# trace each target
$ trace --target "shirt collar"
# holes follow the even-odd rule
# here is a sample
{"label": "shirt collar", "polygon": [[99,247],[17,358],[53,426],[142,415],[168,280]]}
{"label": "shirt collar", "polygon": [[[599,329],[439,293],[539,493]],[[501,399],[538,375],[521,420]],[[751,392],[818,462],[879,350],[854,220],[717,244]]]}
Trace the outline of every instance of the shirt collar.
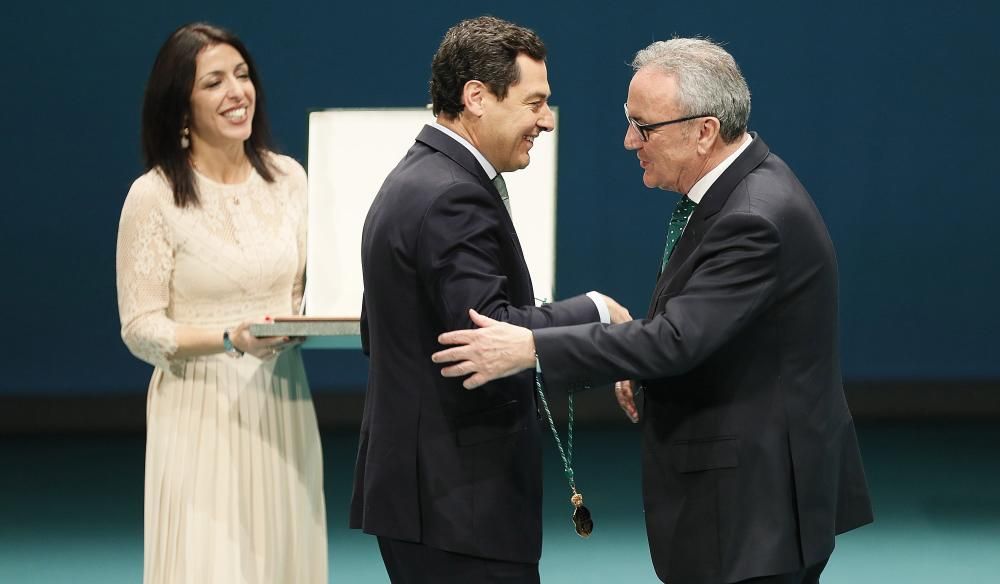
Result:
{"label": "shirt collar", "polygon": [[476,158],[491,181],[496,177],[498,173],[495,169],[479,150],[478,150],[469,142],[464,138],[452,130],[442,125],[435,120],[429,125],[445,134],[453,139],[470,151]]}
{"label": "shirt collar", "polygon": [[687,197],[695,203],[698,204],[713,184],[723,173],[744,151],[753,141],[752,137],[747,133],[741,146],[729,156],[695,183],[687,194]]}

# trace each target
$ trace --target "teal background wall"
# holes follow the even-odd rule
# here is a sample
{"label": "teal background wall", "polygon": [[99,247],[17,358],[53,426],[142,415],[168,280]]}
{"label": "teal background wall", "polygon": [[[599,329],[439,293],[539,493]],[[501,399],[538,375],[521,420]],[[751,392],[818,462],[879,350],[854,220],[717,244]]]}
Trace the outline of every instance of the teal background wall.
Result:
{"label": "teal background wall", "polygon": [[[2,340],[0,395],[143,392],[150,367],[132,358],[119,340],[114,283],[114,248],[120,206],[132,180],[141,173],[138,138],[143,87],[158,46],[177,25],[202,19],[233,29],[245,40],[259,65],[277,141],[283,150],[305,163],[308,109],[329,107],[410,106],[426,104],[429,61],[445,29],[461,18],[491,13],[536,29],[547,42],[553,102],[560,107],[557,288],[561,297],[597,288],[619,299],[636,314],[644,313],[674,194],[644,189],[636,159],[621,146],[625,126],[621,109],[630,75],[627,63],[638,48],[672,35],[705,35],[725,43],[741,65],[754,95],[751,125],[796,171],[825,216],[839,253],[842,283],[842,343],[845,376],[850,380],[1000,379],[998,349],[1000,274],[994,225],[1000,206],[995,179],[999,48],[993,37],[1000,4],[984,2],[771,2],[499,3],[480,1],[454,3],[221,2],[183,0],[170,2],[13,3],[4,7],[0,48],[0,155],[3,171],[0,225]],[[316,390],[351,391],[364,386],[366,361],[358,352],[309,352],[309,373]]]}

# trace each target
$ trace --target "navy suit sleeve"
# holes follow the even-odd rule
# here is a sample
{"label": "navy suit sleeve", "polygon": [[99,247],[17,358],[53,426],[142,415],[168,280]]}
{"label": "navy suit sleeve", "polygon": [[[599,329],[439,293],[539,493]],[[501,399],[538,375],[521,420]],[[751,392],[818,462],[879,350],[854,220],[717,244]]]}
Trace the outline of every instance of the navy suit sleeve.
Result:
{"label": "navy suit sleeve", "polygon": [[686,285],[667,300],[662,310],[651,319],[637,320],[615,326],[589,325],[549,329],[534,332],[536,348],[546,381],[551,384],[572,386],[610,382],[621,379],[651,379],[679,375],[695,367],[731,339],[771,304],[778,279],[780,241],[778,231],[772,223],[760,216],[740,213],[723,216],[709,229],[698,249],[698,263]]}
{"label": "navy suit sleeve", "polygon": [[486,189],[473,183],[458,183],[440,195],[428,209],[422,221],[418,238],[417,267],[426,292],[446,331],[473,327],[468,315],[470,308],[491,318],[532,329],[597,321],[600,316],[592,300],[582,295],[540,307],[514,305],[510,271],[524,269],[511,253],[512,247],[503,240],[511,237],[500,214],[505,211],[494,202]]}

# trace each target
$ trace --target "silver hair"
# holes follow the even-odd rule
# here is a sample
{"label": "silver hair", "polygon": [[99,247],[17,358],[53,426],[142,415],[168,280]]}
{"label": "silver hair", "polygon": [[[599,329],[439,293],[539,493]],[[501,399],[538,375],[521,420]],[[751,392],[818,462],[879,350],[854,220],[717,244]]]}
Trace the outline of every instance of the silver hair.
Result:
{"label": "silver hair", "polygon": [[658,41],[637,52],[631,65],[635,71],[646,67],[656,67],[675,77],[678,85],[678,101],[685,115],[711,115],[720,119],[720,135],[725,143],[731,143],[746,131],[750,110],[750,91],[740,69],[731,55],[720,46],[708,39],[692,38],[676,38],[666,41]]}

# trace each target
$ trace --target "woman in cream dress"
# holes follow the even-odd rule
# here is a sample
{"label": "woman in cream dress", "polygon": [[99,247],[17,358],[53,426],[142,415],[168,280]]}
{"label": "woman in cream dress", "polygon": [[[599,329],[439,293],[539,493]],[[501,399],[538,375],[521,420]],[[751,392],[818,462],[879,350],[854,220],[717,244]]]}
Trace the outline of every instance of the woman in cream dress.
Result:
{"label": "woman in cream dress", "polygon": [[315,584],[327,582],[327,551],[321,450],[315,415],[297,341],[286,337],[255,338],[247,331],[250,323],[297,312],[302,301],[305,262],[306,178],[301,165],[268,149],[268,130],[254,65],[242,42],[229,32],[204,24],[191,24],[174,31],[159,52],[147,85],[143,113],[143,147],[148,171],[133,183],[122,210],[117,244],[117,285],[123,340],[134,355],[155,366],[148,391],[144,516],[144,583],[208,583]]}

